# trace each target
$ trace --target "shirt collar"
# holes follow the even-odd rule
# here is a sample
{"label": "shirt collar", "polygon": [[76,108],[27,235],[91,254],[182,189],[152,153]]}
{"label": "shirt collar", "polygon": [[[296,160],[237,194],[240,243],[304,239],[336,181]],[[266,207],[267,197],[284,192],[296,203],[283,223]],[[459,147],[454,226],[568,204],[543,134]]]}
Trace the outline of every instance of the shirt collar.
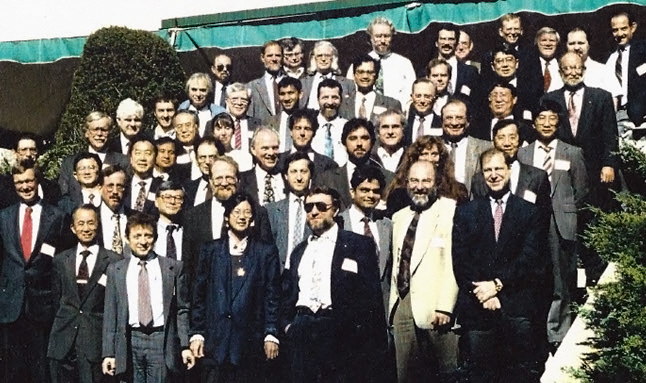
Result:
{"label": "shirt collar", "polygon": [[338,235],[339,229],[338,225],[335,222],[332,227],[326,231],[320,236],[318,237],[314,235],[311,235],[308,240],[308,243],[316,240],[317,241],[328,241],[335,242]]}

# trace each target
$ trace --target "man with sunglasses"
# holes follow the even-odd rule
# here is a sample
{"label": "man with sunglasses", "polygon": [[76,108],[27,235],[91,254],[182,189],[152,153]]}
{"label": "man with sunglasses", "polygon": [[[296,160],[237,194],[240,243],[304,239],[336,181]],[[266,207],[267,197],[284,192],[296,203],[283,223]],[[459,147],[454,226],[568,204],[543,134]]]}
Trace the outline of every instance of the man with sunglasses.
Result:
{"label": "man with sunglasses", "polygon": [[307,222],[313,234],[295,248],[291,255],[289,268],[284,270],[281,305],[281,328],[291,340],[292,353],[291,376],[294,383],[309,382],[353,381],[378,382],[382,379],[383,352],[386,348],[385,317],[375,314],[383,311],[375,242],[370,238],[340,229],[335,220],[340,208],[339,192],[324,186],[313,187],[306,195],[304,209],[307,214]]}
{"label": "man with sunglasses", "polygon": [[226,98],[226,89],[230,82],[232,70],[232,61],[230,57],[224,54],[220,54],[215,57],[211,69],[214,79],[213,87],[214,99],[213,103],[222,107],[226,106],[225,102]]}

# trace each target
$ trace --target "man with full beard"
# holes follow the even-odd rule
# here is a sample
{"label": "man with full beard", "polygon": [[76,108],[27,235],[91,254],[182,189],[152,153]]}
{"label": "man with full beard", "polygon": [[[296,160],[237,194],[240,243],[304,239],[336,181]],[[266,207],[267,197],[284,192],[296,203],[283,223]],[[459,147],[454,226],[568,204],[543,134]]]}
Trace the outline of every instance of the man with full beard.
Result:
{"label": "man with full beard", "polygon": [[427,381],[431,376],[437,377],[439,382],[444,382],[447,376],[457,365],[457,337],[450,330],[454,318],[453,311],[459,289],[453,274],[451,255],[451,230],[456,201],[442,197],[438,198],[435,186],[435,170],[432,162],[420,161],[413,164],[408,172],[407,191],[412,201],[411,206],[398,211],[393,217],[393,268],[388,311],[394,337],[398,383]]}

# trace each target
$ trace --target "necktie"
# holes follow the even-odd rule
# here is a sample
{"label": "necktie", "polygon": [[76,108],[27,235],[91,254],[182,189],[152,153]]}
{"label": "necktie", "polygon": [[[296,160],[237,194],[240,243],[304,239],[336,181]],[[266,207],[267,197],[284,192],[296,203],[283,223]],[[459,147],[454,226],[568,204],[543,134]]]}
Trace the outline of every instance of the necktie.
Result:
{"label": "necktie", "polygon": [[575,94],[575,92],[570,92],[568,106],[569,120],[571,128],[572,134],[575,138],[576,136],[577,131],[578,125],[577,127],[578,123],[577,111],[574,98]]}
{"label": "necktie", "polygon": [[455,142],[450,142],[451,151],[450,152],[450,158],[452,161],[455,166],[456,159],[456,155],[457,149],[458,144]]}
{"label": "necktie", "polygon": [[547,173],[551,181],[551,175],[553,167],[553,159],[551,155],[552,148],[548,146],[544,146],[543,145],[539,146],[545,151],[545,158],[543,164],[543,168]]}
{"label": "necktie", "polygon": [[136,200],[134,210],[136,210],[140,212],[142,212],[144,207],[146,197],[146,193],[145,189],[146,183],[145,181],[141,181],[137,184],[140,186]]}
{"label": "necktie", "polygon": [[622,79],[622,68],[623,52],[625,48],[624,46],[620,46],[618,49],[617,54],[618,52],[617,59],[615,65],[615,73],[616,77],[619,82],[619,84],[623,86]]}
{"label": "necktie", "polygon": [[366,101],[367,101],[366,97],[363,97],[359,109],[359,117],[364,119],[367,118],[366,115],[367,114],[366,109]]}
{"label": "necktie", "polygon": [[205,201],[208,201],[212,199],[213,197],[212,191],[210,186],[207,181],[205,197]]}
{"label": "necktie", "polygon": [[497,204],[496,209],[494,215],[494,222],[495,238],[497,242],[498,240],[500,231],[502,223],[503,214],[503,210],[502,205],[503,201],[499,199],[494,202]]}
{"label": "necktie", "polygon": [[234,149],[241,149],[241,130],[240,119],[236,118],[234,124]]}
{"label": "necktie", "polygon": [[384,70],[383,66],[384,60],[383,58],[379,58],[379,60],[381,64],[374,87],[376,92],[380,94],[383,94],[384,90]]}
{"label": "necktie", "polygon": [[274,192],[272,184],[272,175],[268,173],[265,176],[264,195],[263,202],[266,203],[274,202]]}
{"label": "necktie", "polygon": [[276,115],[280,114],[281,110],[281,105],[279,99],[277,80],[277,76],[272,76],[273,93],[274,97],[274,111],[275,111],[274,115]]}
{"label": "necktie", "polygon": [[112,251],[122,255],[123,249],[123,243],[121,235],[120,222],[120,218],[119,214],[113,214],[112,218],[114,229],[112,241]]}
{"label": "necktie", "polygon": [[150,288],[147,269],[146,268],[146,261],[139,261],[137,265],[141,266],[138,276],[138,312],[139,322],[142,327],[150,327],[153,323],[153,318],[150,294]]}
{"label": "necktie", "polygon": [[29,261],[31,256],[32,248],[32,234],[33,230],[32,213],[32,208],[28,206],[25,210],[23,221],[23,226],[21,236],[21,245],[25,261]]}
{"label": "necktie", "polygon": [[167,242],[166,257],[173,259],[177,259],[177,250],[175,242],[173,235],[172,235],[174,230],[178,229],[176,225],[170,224],[166,227],[167,233]]}
{"label": "necktie", "polygon": [[88,196],[89,204],[94,205],[94,201],[95,197],[93,193],[90,193]]}
{"label": "necktie", "polygon": [[410,287],[410,264],[415,238],[416,230],[420,215],[420,213],[416,211],[405,235],[401,251],[399,267],[397,278],[397,286],[400,298],[403,299],[408,294]]}
{"label": "necktie", "polygon": [[371,222],[370,218],[366,217],[363,217],[360,221],[364,223],[364,235],[374,240],[374,237],[370,228],[369,223]]}
{"label": "necktie", "polygon": [[294,228],[293,237],[292,249],[296,247],[302,240],[303,234],[303,211],[302,198],[298,197],[300,198],[296,198],[295,203],[297,204],[296,209],[296,215]]}
{"label": "necktie", "polygon": [[323,125],[326,130],[325,133],[325,155],[331,158],[334,158],[334,149],[331,134],[331,129],[332,125],[331,123],[327,123]]}
{"label": "necktie", "polygon": [[547,92],[551,84],[552,77],[549,69],[549,61],[546,61],[545,65],[544,78],[544,92]]}
{"label": "necktie", "polygon": [[424,135],[424,128],[425,116],[419,116],[419,124],[417,130],[416,140],[420,137]]}
{"label": "necktie", "polygon": [[80,264],[76,280],[80,296],[83,296],[85,292],[85,288],[88,282],[89,278],[89,270],[87,262],[87,258],[92,253],[86,249],[79,254],[82,256],[82,260]]}

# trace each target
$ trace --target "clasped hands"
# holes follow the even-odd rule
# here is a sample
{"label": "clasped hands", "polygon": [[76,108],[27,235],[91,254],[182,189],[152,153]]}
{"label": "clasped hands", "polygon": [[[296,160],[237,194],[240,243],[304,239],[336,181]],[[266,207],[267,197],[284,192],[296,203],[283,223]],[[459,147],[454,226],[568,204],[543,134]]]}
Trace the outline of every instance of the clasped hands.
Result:
{"label": "clasped hands", "polygon": [[500,302],[497,296],[497,292],[496,285],[494,281],[480,281],[478,282],[471,282],[475,287],[472,292],[483,306],[486,310],[496,310],[501,308]]}

